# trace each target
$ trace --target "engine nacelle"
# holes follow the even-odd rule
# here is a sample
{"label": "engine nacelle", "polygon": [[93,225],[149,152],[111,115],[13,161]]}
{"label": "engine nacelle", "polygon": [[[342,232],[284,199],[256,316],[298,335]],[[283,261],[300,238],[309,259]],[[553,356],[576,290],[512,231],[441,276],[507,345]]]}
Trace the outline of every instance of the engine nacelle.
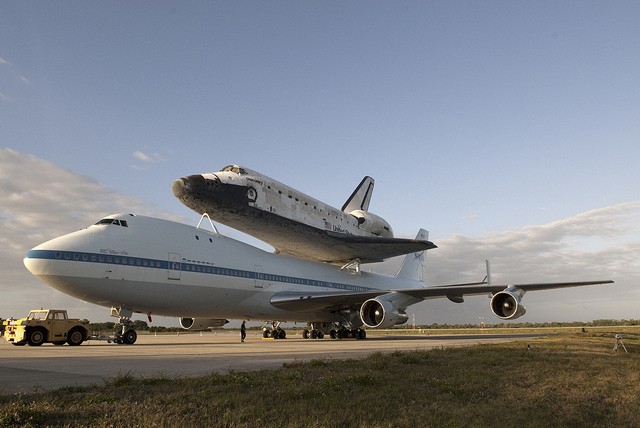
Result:
{"label": "engine nacelle", "polygon": [[394,236],[390,224],[380,217],[367,211],[359,210],[355,210],[349,213],[349,214],[357,219],[359,224],[360,229],[362,229],[375,235],[383,237],[391,238]]}
{"label": "engine nacelle", "polygon": [[183,317],[185,318],[179,318],[179,323],[182,328],[186,330],[190,330],[195,331],[205,330],[210,328],[221,327],[228,323],[229,321],[225,319],[201,319],[189,318]]}
{"label": "engine nacelle", "polygon": [[526,308],[521,304],[521,299],[524,293],[523,291],[512,287],[508,288],[495,294],[491,299],[490,306],[493,313],[499,318],[506,320],[515,319],[520,317],[526,313]]}
{"label": "engine nacelle", "polygon": [[403,324],[408,321],[408,316],[391,302],[383,299],[369,299],[363,303],[360,309],[360,316],[363,323],[366,327],[373,328],[384,328],[396,325]]}

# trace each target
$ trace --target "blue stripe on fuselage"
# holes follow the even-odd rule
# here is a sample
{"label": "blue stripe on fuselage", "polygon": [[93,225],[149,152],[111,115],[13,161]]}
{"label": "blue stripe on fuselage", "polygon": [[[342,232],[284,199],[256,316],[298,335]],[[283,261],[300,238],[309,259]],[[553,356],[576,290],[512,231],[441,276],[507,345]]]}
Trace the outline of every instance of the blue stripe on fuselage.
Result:
{"label": "blue stripe on fuselage", "polygon": [[132,257],[127,255],[107,253],[94,253],[48,250],[30,250],[24,258],[34,259],[55,260],[89,263],[95,263],[126,266],[151,269],[172,270],[195,273],[244,278],[271,282],[275,282],[351,291],[365,291],[372,290],[371,288],[348,284],[296,277],[228,268],[216,266],[206,262],[196,263],[185,262],[185,258],[180,262],[171,262],[166,260]]}

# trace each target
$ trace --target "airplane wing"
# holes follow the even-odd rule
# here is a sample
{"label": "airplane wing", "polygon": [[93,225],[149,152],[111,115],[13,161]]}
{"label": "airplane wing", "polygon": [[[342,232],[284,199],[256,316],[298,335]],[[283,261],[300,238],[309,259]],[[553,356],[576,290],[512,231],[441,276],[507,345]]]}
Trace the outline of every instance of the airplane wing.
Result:
{"label": "airplane wing", "polygon": [[367,300],[386,294],[393,293],[402,294],[422,300],[442,298],[448,298],[455,302],[461,302],[464,296],[494,294],[511,287],[525,291],[534,291],[582,286],[613,283],[610,279],[596,281],[545,283],[516,284],[500,285],[489,285],[484,282],[480,283],[474,283],[434,286],[418,288],[389,290],[373,290],[362,292],[318,292],[314,293],[294,292],[282,292],[274,294],[271,299],[271,304],[280,309],[298,312],[308,312],[345,309],[359,306]]}

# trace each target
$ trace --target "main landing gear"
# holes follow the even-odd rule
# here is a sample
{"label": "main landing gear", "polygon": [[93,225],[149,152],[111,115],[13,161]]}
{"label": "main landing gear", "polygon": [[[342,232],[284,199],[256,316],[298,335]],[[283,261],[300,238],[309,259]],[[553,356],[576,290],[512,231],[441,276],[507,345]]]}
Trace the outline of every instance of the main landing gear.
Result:
{"label": "main landing gear", "polygon": [[263,338],[268,339],[270,338],[275,339],[286,339],[286,332],[280,326],[281,322],[277,321],[273,321],[275,322],[268,323],[263,326]]}
{"label": "main landing gear", "polygon": [[[351,339],[362,340],[366,339],[366,331],[361,328],[347,328],[347,324],[322,322],[317,323],[309,322],[308,327],[303,332],[302,337],[305,339],[322,339],[327,335],[332,339]],[[286,332],[280,326],[281,322],[275,321],[266,323],[263,327],[263,339],[286,339]]]}
{"label": "main landing gear", "polygon": [[366,331],[360,328],[350,329],[346,328],[346,326],[339,324],[333,325],[329,323],[310,323],[307,325],[311,328],[303,330],[303,339],[323,339],[327,333],[332,339],[348,339],[348,338],[360,340],[366,339]]}

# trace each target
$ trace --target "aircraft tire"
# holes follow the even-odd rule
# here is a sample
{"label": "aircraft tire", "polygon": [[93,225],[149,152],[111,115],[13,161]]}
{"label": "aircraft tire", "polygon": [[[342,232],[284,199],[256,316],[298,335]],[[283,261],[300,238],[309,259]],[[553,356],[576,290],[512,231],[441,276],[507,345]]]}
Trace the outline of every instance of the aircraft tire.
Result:
{"label": "aircraft tire", "polygon": [[265,330],[267,329],[263,330],[263,338],[268,338],[270,337],[270,333],[269,330]]}
{"label": "aircraft tire", "polygon": [[135,343],[137,339],[137,334],[134,329],[130,329],[125,332],[122,337],[122,342],[127,345],[131,345]]}
{"label": "aircraft tire", "polygon": [[329,334],[331,338],[332,339],[337,339],[338,337],[336,330],[332,329]]}
{"label": "aircraft tire", "polygon": [[320,329],[317,334],[317,338],[319,339],[323,339],[324,338],[324,334]]}
{"label": "aircraft tire", "polygon": [[310,333],[308,329],[306,329],[304,330],[302,335],[304,339],[309,339],[310,337]]}

